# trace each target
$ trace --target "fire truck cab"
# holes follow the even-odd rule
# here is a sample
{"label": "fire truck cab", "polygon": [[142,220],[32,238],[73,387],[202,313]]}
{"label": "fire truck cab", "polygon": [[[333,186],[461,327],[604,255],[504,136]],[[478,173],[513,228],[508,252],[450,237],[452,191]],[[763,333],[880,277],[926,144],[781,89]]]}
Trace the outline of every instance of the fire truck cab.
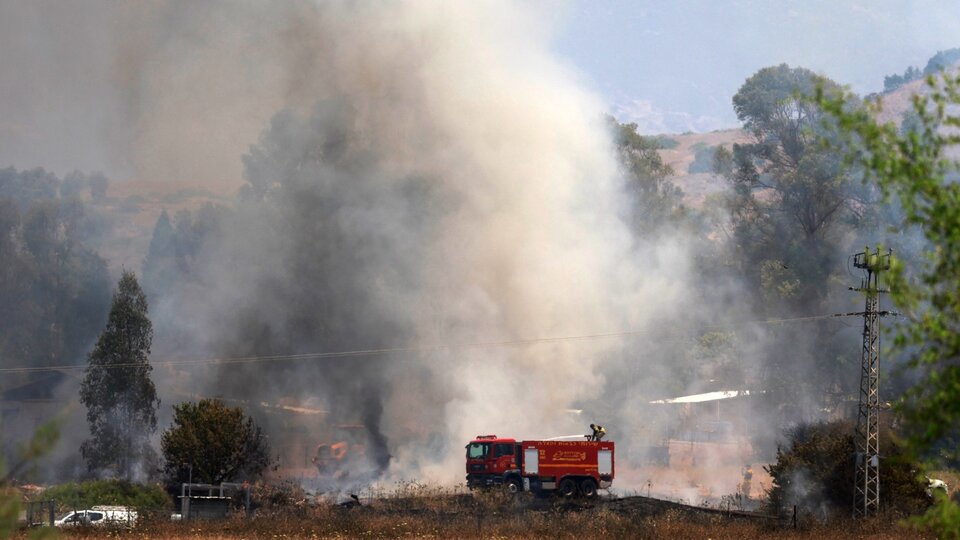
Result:
{"label": "fire truck cab", "polygon": [[469,488],[486,487],[496,485],[504,485],[512,492],[520,492],[522,484],[522,479],[519,466],[520,462],[520,444],[515,439],[507,438],[500,438],[495,435],[479,435],[466,446],[466,480]]}

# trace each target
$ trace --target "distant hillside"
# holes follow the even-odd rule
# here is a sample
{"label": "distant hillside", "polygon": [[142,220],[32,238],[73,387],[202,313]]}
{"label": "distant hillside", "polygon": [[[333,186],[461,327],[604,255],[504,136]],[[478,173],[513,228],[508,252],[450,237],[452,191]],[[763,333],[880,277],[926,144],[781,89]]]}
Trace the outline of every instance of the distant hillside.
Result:
{"label": "distant hillside", "polygon": [[[120,181],[110,185],[107,199],[99,204],[104,210],[117,217],[112,221],[115,225],[99,250],[114,271],[122,266],[139,272],[150,242],[153,230],[161,211],[166,210],[172,219],[179,210],[195,210],[208,203],[227,204],[233,200],[237,188],[224,185],[206,188],[186,183],[150,183],[131,181]],[[729,148],[735,143],[750,142],[750,136],[741,129],[729,129],[705,133],[667,134],[657,136],[663,148],[659,152],[665,162],[673,168],[676,174],[669,179],[684,191],[684,204],[694,208],[701,208],[707,196],[726,189],[725,181],[710,172],[713,151],[721,145]],[[917,79],[881,96],[883,107],[879,120],[899,122],[911,105],[912,95],[926,91],[925,82]]]}
{"label": "distant hillside", "polygon": [[883,109],[877,118],[882,123],[893,122],[899,124],[903,117],[904,113],[912,108],[912,99],[914,95],[928,93],[928,88],[925,79],[920,79],[905,84],[893,91],[884,94],[879,97]]}
{"label": "distant hillside", "polygon": [[909,66],[903,74],[895,74],[884,77],[884,93],[890,92],[897,89],[902,86],[913,81],[920,80],[930,75],[934,75],[942,69],[950,69],[955,66],[960,62],[960,48],[955,48],[939,51],[929,59],[926,65],[922,71],[916,66]]}
{"label": "distant hillside", "polygon": [[[684,203],[691,207],[698,208],[702,206],[706,197],[725,189],[724,180],[710,173],[709,164],[713,149],[721,145],[729,148],[735,143],[750,142],[750,135],[741,129],[729,129],[705,133],[676,135],[670,134],[657,135],[664,149],[660,150],[660,154],[666,163],[674,169],[675,174],[670,180],[684,191]],[[912,108],[912,99],[914,95],[927,93],[928,89],[925,80],[920,79],[904,84],[895,90],[886,93],[879,96],[882,106],[878,119],[881,123],[892,122],[899,124],[902,120],[904,114]]]}
{"label": "distant hillside", "polygon": [[712,151],[721,145],[729,148],[735,143],[749,142],[749,135],[741,129],[730,129],[705,133],[674,135],[661,135],[663,139],[675,141],[676,145],[670,144],[671,148],[660,150],[661,155],[665,162],[673,168],[676,174],[670,180],[684,191],[684,204],[697,208],[701,207],[706,197],[725,188],[724,180],[709,172],[712,159]]}
{"label": "distant hillside", "polygon": [[[100,253],[107,261],[112,271],[119,271],[120,266],[140,272],[143,260],[148,250],[154,227],[161,212],[165,209],[172,220],[179,210],[193,211],[208,203],[228,204],[234,199],[235,189],[227,186],[206,189],[195,185],[174,182],[152,183],[132,181],[118,181],[110,185],[107,199],[99,204],[101,209],[114,216],[112,227],[100,247]],[[706,197],[725,188],[724,181],[709,172],[709,164],[703,156],[721,145],[727,146],[748,141],[748,135],[739,128],[705,133],[662,136],[661,145],[667,147],[659,152],[676,173],[671,180],[683,190],[685,205],[700,208]],[[696,163],[699,152],[701,163]]]}

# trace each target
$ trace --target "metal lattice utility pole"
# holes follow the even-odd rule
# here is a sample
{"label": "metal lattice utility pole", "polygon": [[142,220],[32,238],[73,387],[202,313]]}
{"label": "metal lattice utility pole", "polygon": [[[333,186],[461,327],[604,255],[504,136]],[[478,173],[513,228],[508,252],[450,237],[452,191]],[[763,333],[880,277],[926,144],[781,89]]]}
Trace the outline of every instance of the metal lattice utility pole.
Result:
{"label": "metal lattice utility pole", "polygon": [[879,511],[880,489],[879,415],[880,411],[879,390],[880,375],[879,370],[880,351],[879,318],[889,313],[879,311],[879,294],[886,291],[880,289],[880,272],[890,269],[891,250],[882,254],[878,248],[872,252],[868,248],[854,256],[854,266],[864,273],[860,288],[850,288],[865,293],[865,302],[862,355],[858,413],[856,433],[856,464],[853,509],[854,517],[859,518],[875,515]]}

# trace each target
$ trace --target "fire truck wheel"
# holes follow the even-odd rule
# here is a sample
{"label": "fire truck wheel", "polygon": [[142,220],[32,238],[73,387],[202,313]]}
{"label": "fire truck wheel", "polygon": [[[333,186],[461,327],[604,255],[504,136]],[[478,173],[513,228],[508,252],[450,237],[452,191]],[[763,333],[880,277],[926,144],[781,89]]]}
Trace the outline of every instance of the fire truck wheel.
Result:
{"label": "fire truck wheel", "polygon": [[591,478],[587,478],[582,480],[580,484],[580,491],[582,495],[586,498],[594,498],[597,494],[597,485],[596,481]]}
{"label": "fire truck wheel", "polygon": [[521,492],[521,484],[519,479],[515,478],[510,478],[507,482],[505,487],[509,493],[514,494]]}
{"label": "fire truck wheel", "polygon": [[577,487],[576,483],[573,479],[569,478],[565,478],[559,483],[558,490],[561,496],[565,498],[569,498],[575,496],[577,492]]}

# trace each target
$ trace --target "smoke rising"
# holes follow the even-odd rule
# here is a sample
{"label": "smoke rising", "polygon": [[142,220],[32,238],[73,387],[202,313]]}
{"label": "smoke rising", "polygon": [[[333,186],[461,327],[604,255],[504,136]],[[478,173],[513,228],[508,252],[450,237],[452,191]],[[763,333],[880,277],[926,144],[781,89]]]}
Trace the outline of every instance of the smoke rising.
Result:
{"label": "smoke rising", "polygon": [[[151,298],[156,357],[221,357],[418,347],[418,352],[230,365],[205,372],[194,368],[157,381],[166,405],[188,394],[267,403],[290,402],[326,410],[328,422],[364,425],[371,465],[392,475],[453,483],[462,479],[462,445],[480,432],[534,439],[578,432],[595,420],[619,443],[649,446],[663,437],[671,418],[651,415],[648,400],[714,389],[719,373],[676,374],[677,329],[700,329],[723,318],[694,306],[732,306],[724,314],[754,319],[731,283],[708,292],[697,286],[693,238],[679,231],[638,238],[627,226],[633,208],[603,114],[606,106],[550,51],[550,28],[541,10],[524,3],[372,3],[295,1],[279,4],[237,2],[124,4],[94,3],[62,11],[37,2],[4,9],[37,26],[64,25],[86,45],[70,78],[89,81],[90,92],[58,94],[84,106],[30,113],[44,120],[91,125],[90,146],[76,159],[69,132],[50,144],[69,167],[84,165],[136,179],[181,181],[242,187],[191,263],[189,276]],[[633,338],[426,349],[433,345],[466,345],[623,331],[637,332]],[[745,335],[738,369],[747,371],[762,355],[762,332]],[[66,38],[47,45],[58,58],[71,47]],[[267,434],[282,432],[283,420],[267,419]],[[14,81],[6,86],[26,96],[28,88]],[[2,40],[24,35],[23,29],[11,28]]]}
{"label": "smoke rising", "polygon": [[[598,98],[581,88],[575,74],[550,55],[548,30],[532,9],[507,3],[460,5],[425,3],[375,4],[325,3],[296,5],[298,17],[278,32],[254,31],[256,38],[271,37],[253,57],[271,60],[265,66],[247,65],[251,71],[286,69],[281,101],[285,107],[243,157],[245,187],[220,239],[205,256],[200,288],[181,291],[168,314],[191,328],[204,354],[259,355],[448,344],[470,344],[643,329],[652,319],[668,317],[682,294],[688,258],[681,241],[641,246],[623,223],[629,206]],[[372,435],[373,459],[398,475],[416,474],[447,482],[457,479],[463,444],[478,433],[493,432],[520,437],[544,437],[579,430],[590,421],[566,412],[581,402],[601,398],[612,367],[626,360],[620,343],[596,340],[508,347],[481,347],[230,367],[210,377],[205,392],[265,400],[286,397],[320,405],[340,422],[362,422]],[[231,13],[227,27],[242,26],[237,17],[266,15],[255,9]],[[176,108],[175,95],[153,110]],[[195,59],[217,54],[202,47]],[[277,24],[272,12],[265,26]]]}

